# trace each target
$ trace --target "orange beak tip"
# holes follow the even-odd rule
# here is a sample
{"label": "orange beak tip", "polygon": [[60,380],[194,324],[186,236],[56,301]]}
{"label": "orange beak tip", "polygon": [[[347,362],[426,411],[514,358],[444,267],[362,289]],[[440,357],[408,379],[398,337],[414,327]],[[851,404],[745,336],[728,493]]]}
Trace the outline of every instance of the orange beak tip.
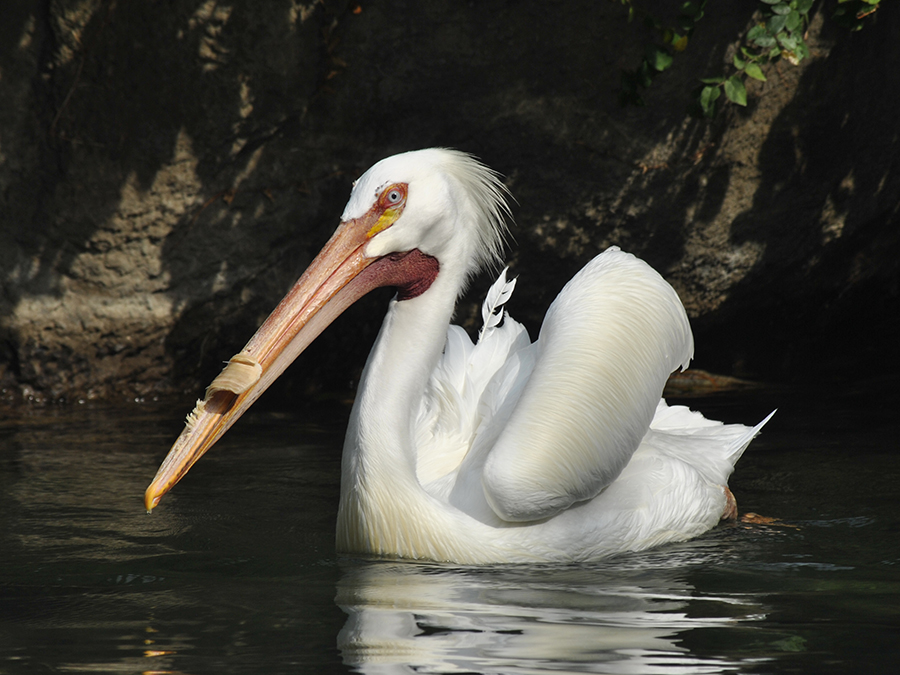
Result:
{"label": "orange beak tip", "polygon": [[146,509],[147,514],[150,515],[152,511],[158,504],[160,500],[160,496],[154,494],[148,489],[144,497],[144,505]]}

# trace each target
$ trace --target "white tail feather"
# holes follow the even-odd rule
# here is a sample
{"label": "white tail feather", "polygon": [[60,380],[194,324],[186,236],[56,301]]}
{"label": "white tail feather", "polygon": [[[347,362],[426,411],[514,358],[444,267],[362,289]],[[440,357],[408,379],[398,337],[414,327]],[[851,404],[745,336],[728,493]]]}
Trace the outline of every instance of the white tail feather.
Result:
{"label": "white tail feather", "polygon": [[516,284],[516,277],[507,282],[506,273],[509,267],[505,267],[497,279],[489,289],[482,307],[483,325],[479,333],[478,339],[479,343],[488,336],[494,328],[500,324],[505,314],[503,306],[510,299]]}

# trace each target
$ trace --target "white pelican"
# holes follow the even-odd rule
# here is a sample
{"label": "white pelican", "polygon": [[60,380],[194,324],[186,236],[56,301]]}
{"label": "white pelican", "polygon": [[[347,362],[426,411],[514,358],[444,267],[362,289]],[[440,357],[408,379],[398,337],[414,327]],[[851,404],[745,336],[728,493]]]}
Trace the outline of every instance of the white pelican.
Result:
{"label": "white pelican", "polygon": [[148,511],[337,315],[369,290],[387,285],[397,289],[362,375],[343,449],[341,497],[336,536],[339,551],[463,563],[579,561],[694,537],[715,525],[735,505],[725,484],[737,459],[768,418],[754,428],[711,421],[681,406],[669,407],[660,397],[668,375],[693,357],[693,338],[685,311],[674,289],[649,265],[613,246],[595,258],[572,279],[549,308],[536,343],[501,308],[514,286],[501,275],[485,303],[485,326],[475,346],[461,328],[449,325],[456,301],[470,276],[499,255],[509,214],[505,189],[495,173],[465,153],[444,149],[429,149],[392,156],[375,164],[356,182],[337,231],[263,325],[206,390],[144,496]]}

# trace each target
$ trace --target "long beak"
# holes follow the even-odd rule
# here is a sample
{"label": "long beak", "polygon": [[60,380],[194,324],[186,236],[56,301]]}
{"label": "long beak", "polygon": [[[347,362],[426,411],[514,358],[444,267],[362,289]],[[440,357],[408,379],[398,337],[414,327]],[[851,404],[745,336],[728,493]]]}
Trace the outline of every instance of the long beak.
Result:
{"label": "long beak", "polygon": [[205,396],[188,416],[185,428],[172,447],[145,494],[145,506],[149,513],[165,493],[170,490],[310,343],[343,311],[364,294],[377,287],[397,284],[396,274],[391,272],[399,256],[367,258],[364,251],[369,240],[385,227],[383,212],[371,211],[358,219],[343,222],[313,262],[243,349],[233,357],[208,388]]}

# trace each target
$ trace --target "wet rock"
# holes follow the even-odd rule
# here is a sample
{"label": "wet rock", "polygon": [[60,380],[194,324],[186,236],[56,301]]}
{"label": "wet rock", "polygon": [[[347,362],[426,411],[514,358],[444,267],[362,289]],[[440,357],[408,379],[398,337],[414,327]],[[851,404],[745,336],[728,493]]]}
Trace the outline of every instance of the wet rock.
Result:
{"label": "wet rock", "polygon": [[[5,6],[0,40],[0,386],[8,399],[111,398],[198,394],[252,333],[333,230],[354,178],[375,160],[398,151],[440,144],[469,150],[506,175],[518,203],[510,263],[522,280],[509,310],[534,331],[558,288],[589,258],[614,243],[647,259],[677,287],[695,324],[698,366],[726,374],[777,380],[896,371],[895,337],[898,319],[900,86],[899,9],[886,2],[861,33],[844,33],[816,14],[809,32],[810,58],[795,67],[783,62],[766,69],[767,82],[752,85],[747,109],[732,107],[711,122],[687,114],[697,78],[720,73],[753,16],[749,9],[711,8],[688,48],[645,94],[645,108],[618,106],[620,72],[638,63],[647,37],[639,23],[628,24],[619,3],[296,2],[171,2],[165,6],[134,0],[18,0]],[[306,394],[346,389],[356,376],[379,324],[386,294],[378,294],[348,311],[283,383]],[[474,327],[487,277],[474,283],[457,319]]]}

